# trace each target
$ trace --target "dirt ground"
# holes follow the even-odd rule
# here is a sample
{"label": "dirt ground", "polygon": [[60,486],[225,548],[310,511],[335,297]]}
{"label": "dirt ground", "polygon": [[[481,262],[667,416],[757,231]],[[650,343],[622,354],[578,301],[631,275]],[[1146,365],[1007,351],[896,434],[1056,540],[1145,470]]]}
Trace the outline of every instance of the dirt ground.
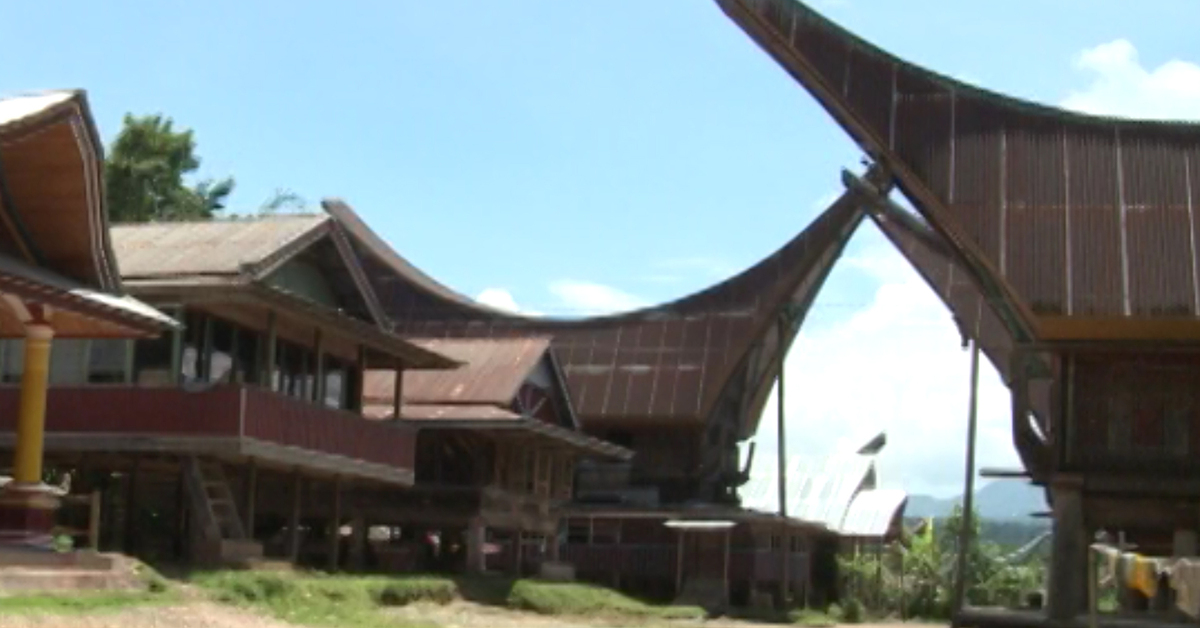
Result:
{"label": "dirt ground", "polygon": [[[68,615],[64,616],[40,615],[0,617],[0,628],[297,628],[292,625],[249,612],[205,602],[193,602],[174,606],[152,606],[100,613],[90,616]],[[466,603],[456,603],[448,606],[414,605],[393,611],[401,627],[407,621],[430,623],[445,628],[631,628],[635,626],[650,626],[654,628],[684,627],[723,628],[778,628],[778,624],[759,624],[726,620],[707,621],[649,622],[630,620],[619,622],[608,620],[572,619],[547,617]],[[853,628],[930,628],[917,624],[861,624]]]}

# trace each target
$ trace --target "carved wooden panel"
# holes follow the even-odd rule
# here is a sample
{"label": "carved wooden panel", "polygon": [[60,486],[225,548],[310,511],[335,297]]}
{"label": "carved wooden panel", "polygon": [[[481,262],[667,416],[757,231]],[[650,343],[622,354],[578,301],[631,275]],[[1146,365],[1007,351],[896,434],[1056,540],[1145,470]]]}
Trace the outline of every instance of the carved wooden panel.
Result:
{"label": "carved wooden panel", "polygon": [[1142,354],[1124,353],[1090,354],[1075,355],[1072,429],[1081,461],[1119,460],[1150,468],[1165,462],[1200,462],[1200,354],[1183,353],[1161,354]]}

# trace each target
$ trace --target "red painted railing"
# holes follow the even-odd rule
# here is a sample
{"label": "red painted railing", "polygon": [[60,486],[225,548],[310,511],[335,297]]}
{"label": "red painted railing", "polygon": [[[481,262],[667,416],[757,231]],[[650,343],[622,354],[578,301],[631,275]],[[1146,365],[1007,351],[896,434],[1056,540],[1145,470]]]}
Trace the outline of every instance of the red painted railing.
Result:
{"label": "red painted railing", "polygon": [[[239,390],[235,388],[220,388],[192,394],[176,388],[146,388],[115,386],[79,387],[52,388],[48,394],[46,425],[48,433],[109,434],[176,437],[185,436],[210,437],[236,437],[239,433]],[[0,430],[10,431],[15,429],[20,390],[16,387],[2,387],[0,391]]]}
{"label": "red painted railing", "polygon": [[334,410],[260,389],[247,387],[243,389],[245,394],[244,436],[288,446],[334,454],[396,468],[413,469],[416,437],[413,429],[368,420],[349,412]]}
{"label": "red painted railing", "polygon": [[[52,388],[47,400],[47,433],[123,435],[149,437],[249,437],[272,443],[404,469],[413,469],[416,436],[411,429],[370,421],[349,412],[330,409],[253,387],[221,386],[196,393],[169,387],[94,386],[86,387]],[[16,386],[0,387],[0,431],[15,431],[20,392]]]}

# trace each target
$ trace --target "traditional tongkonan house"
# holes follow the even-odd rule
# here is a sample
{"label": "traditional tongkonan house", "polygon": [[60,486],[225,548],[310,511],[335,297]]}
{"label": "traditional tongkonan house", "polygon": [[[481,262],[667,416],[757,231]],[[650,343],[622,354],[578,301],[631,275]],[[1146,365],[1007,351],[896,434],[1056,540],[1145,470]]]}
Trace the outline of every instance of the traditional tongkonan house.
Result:
{"label": "traditional tongkonan house", "polygon": [[56,91],[0,100],[0,330],[3,372],[0,396],[0,464],[11,472],[0,480],[0,566],[40,564],[27,550],[50,547],[61,490],[44,485],[43,448],[48,386],[55,385],[56,365],[70,355],[77,338],[87,338],[101,346],[125,346],[135,338],[150,339],[177,326],[170,318],[124,295],[111,248],[102,191],[100,142],[83,91]]}
{"label": "traditional tongkonan house", "polygon": [[1196,556],[1200,515],[1200,413],[1200,289],[1195,212],[1200,205],[1200,125],[1091,116],[1026,102],[968,85],[904,61],[856,37],[795,0],[717,0],[726,13],[823,105],[913,204],[918,216],[907,212],[868,185],[848,178],[850,186],[873,198],[873,216],[948,304],[964,333],[979,343],[1012,390],[1014,443],[1033,482],[1048,487],[1054,530],[1047,611],[1049,619],[1068,622],[1088,610],[1086,554],[1097,530],[1120,531],[1144,553]]}
{"label": "traditional tongkonan house", "polygon": [[[394,370],[368,372],[364,391],[366,411],[372,418],[395,419],[418,430],[415,486],[395,499],[396,505],[410,510],[404,531],[407,538],[424,538],[432,532],[438,533],[440,559],[433,565],[409,565],[424,572],[439,567],[477,572],[488,570],[534,573],[548,562],[558,561],[561,508],[573,498],[575,467],[578,459],[629,460],[632,451],[582,433],[548,337],[527,337],[466,339],[409,339],[417,345],[459,361],[464,366],[450,371],[404,370],[399,380]],[[506,550],[485,553],[485,547]]]}
{"label": "traditional tongkonan house", "polygon": [[[363,566],[366,527],[400,521],[388,497],[413,483],[416,435],[412,427],[367,420],[361,413],[363,374],[367,369],[437,369],[457,367],[458,362],[395,336],[350,247],[350,237],[330,217],[306,215],[256,219],[113,226],[112,239],[126,287],[135,295],[172,313],[185,327],[157,338],[113,341],[89,332],[86,339],[60,341],[51,368],[45,439],[48,463],[77,472],[75,485],[104,492],[100,526],[103,546],[146,557],[208,562],[258,559],[263,555],[322,567]],[[3,376],[8,382],[20,376],[19,344],[8,340],[1,345]],[[0,391],[0,407],[16,408],[18,391]]]}
{"label": "traditional tongkonan house", "polygon": [[[350,228],[367,247],[356,251],[382,308],[404,334],[415,337],[474,339],[549,337],[551,353],[562,371],[566,392],[583,432],[635,451],[632,461],[606,461],[598,457],[580,462],[576,474],[576,499],[567,512],[562,559],[575,565],[576,576],[670,596],[688,590],[687,574],[697,575],[694,593],[718,600],[748,601],[753,589],[803,591],[807,572],[807,536],[787,531],[804,529],[805,523],[738,507],[737,488],[749,477],[738,456],[738,444],[754,435],[770,389],[779,374],[781,361],[825,278],[863,215],[853,192],[846,193],[799,235],[766,259],[733,278],[676,301],[623,314],[574,320],[530,317],[494,309],[452,291],[414,268],[360,223]],[[340,201],[326,201],[325,208],[347,226],[358,221],[351,210]],[[695,523],[664,525],[673,521],[732,521],[737,524],[726,534],[724,524],[699,525],[712,533],[701,534]],[[683,555],[678,548],[682,529],[700,545]]]}

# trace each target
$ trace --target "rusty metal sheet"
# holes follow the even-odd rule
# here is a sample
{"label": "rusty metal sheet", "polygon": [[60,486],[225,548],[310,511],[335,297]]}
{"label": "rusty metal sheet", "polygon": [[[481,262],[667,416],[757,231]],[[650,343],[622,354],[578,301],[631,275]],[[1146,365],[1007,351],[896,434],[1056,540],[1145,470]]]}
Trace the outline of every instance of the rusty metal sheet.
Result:
{"label": "rusty metal sheet", "polygon": [[872,220],[922,277],[948,308],[957,320],[963,333],[980,344],[980,349],[996,369],[1006,383],[1010,382],[1011,355],[1014,344],[1012,337],[993,306],[979,289],[962,266],[953,256],[944,242],[915,216],[903,216],[896,210],[882,210],[869,214]]}
{"label": "rusty metal sheet", "polygon": [[915,206],[967,256],[966,260],[1002,280],[1003,289],[1035,315],[1145,317],[1200,316],[1200,284],[1197,280],[1196,210],[1200,197],[1200,124],[1135,120],[1085,115],[1020,100],[971,86],[899,59],[843,29],[797,0],[717,0],[723,10],[816,99],[867,152],[887,165]]}
{"label": "rusty metal sheet", "polygon": [[[333,213],[355,242],[354,248],[382,303],[400,333],[417,337],[476,338],[510,338],[533,335],[551,336],[553,352],[563,372],[577,414],[582,422],[704,423],[747,362],[754,344],[764,337],[784,310],[798,303],[806,309],[864,214],[856,203],[841,199],[782,248],[737,276],[679,300],[623,314],[571,320],[526,317],[479,305],[437,283],[411,266],[362,225],[344,204],[329,202]],[[772,371],[765,369],[756,377],[769,380]],[[747,395],[762,388],[756,381]]]}
{"label": "rusty metal sheet", "polygon": [[[441,422],[464,421],[522,421],[522,417],[514,412],[488,404],[461,404],[457,405],[441,404],[404,404],[401,408],[401,420]],[[394,418],[392,404],[364,404],[363,417],[375,420],[389,420]]]}
{"label": "rusty metal sheet", "polygon": [[[513,338],[407,338],[412,344],[462,363],[459,368],[446,370],[404,370],[401,390],[404,402],[414,404],[487,404],[506,407],[512,404],[520,387],[528,378],[531,372],[546,356],[551,342],[547,337],[517,337]],[[367,372],[364,379],[364,400],[369,403],[391,403],[394,397],[395,370],[376,370]]]}
{"label": "rusty metal sheet", "polygon": [[127,279],[178,277],[201,275],[237,275],[248,266],[255,266],[322,226],[329,218],[324,215],[287,215],[245,221],[225,220],[114,225],[111,230],[111,239],[122,276]]}

